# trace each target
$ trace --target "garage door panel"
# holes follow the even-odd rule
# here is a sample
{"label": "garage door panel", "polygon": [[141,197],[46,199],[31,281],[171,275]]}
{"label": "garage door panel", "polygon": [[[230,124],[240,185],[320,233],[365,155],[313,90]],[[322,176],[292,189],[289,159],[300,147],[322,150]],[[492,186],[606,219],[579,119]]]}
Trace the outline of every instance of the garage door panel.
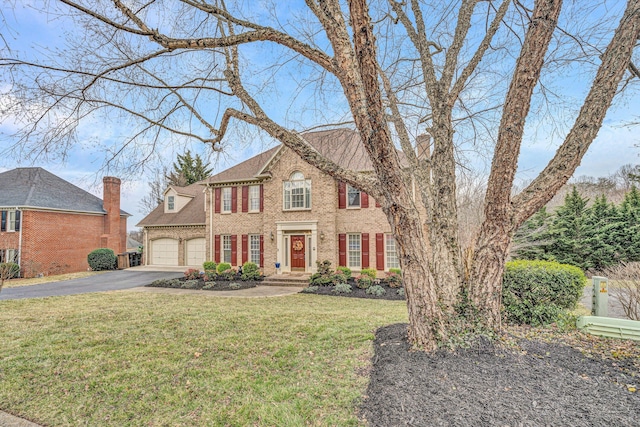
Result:
{"label": "garage door panel", "polygon": [[205,238],[195,238],[187,241],[187,265],[192,266],[201,266],[205,260]]}
{"label": "garage door panel", "polygon": [[178,243],[177,239],[163,238],[152,241],[152,265],[163,265],[178,266]]}

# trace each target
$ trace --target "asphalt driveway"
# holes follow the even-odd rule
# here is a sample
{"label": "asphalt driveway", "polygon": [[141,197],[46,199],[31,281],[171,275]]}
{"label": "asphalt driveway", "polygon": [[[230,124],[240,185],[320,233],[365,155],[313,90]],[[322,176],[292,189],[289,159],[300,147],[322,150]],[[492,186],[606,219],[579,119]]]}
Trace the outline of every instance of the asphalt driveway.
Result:
{"label": "asphalt driveway", "polygon": [[7,300],[71,295],[87,293],[110,291],[128,289],[140,286],[145,286],[157,279],[164,278],[175,278],[183,276],[182,272],[160,271],[118,270],[90,277],[21,287],[3,289],[0,293],[0,300]]}

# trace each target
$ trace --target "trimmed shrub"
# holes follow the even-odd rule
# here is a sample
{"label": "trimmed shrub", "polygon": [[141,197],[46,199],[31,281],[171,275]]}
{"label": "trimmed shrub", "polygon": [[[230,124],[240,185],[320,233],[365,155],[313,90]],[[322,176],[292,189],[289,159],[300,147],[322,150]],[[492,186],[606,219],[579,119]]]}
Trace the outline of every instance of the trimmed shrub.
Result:
{"label": "trimmed shrub", "polygon": [[402,276],[402,272],[400,268],[390,268],[389,271],[389,273],[394,273],[400,276]]}
{"label": "trimmed shrub", "polygon": [[221,274],[226,271],[232,268],[231,264],[224,262],[219,264],[218,264],[216,268],[216,272],[219,274]]}
{"label": "trimmed shrub", "polygon": [[372,281],[376,279],[377,277],[377,273],[375,269],[370,268],[366,268],[361,270],[361,275],[365,275],[370,277]]}
{"label": "trimmed shrub", "polygon": [[241,288],[241,285],[238,283],[231,283],[229,286],[230,289],[233,290],[237,290]]}
{"label": "trimmed shrub", "polygon": [[333,276],[333,284],[346,283],[347,283],[348,279],[348,277],[341,271],[336,271],[334,275]]}
{"label": "trimmed shrub", "polygon": [[215,262],[211,261],[205,261],[203,264],[203,269],[207,274],[211,276],[215,275],[216,271],[217,265]]}
{"label": "trimmed shrub", "polygon": [[317,286],[309,286],[307,287],[302,289],[301,293],[316,293],[319,287]]}
{"label": "trimmed shrub", "polygon": [[399,288],[396,293],[400,296],[405,297],[405,289],[403,288]]}
{"label": "trimmed shrub", "polygon": [[369,288],[372,284],[373,280],[369,275],[361,274],[355,278],[356,284],[357,287],[361,289],[365,289]]}
{"label": "trimmed shrub", "polygon": [[112,270],[116,268],[117,258],[113,250],[108,248],[100,248],[94,250],[88,255],[87,260],[89,265],[91,269],[95,271]]}
{"label": "trimmed shrub", "polygon": [[351,293],[352,291],[350,284],[342,283],[341,284],[337,284],[332,291],[332,292],[337,293]]}
{"label": "trimmed shrub", "polygon": [[384,288],[382,286],[378,285],[373,285],[366,289],[366,294],[377,296],[379,297],[384,295],[386,292]]}
{"label": "trimmed shrub", "polygon": [[345,276],[346,280],[350,279],[352,275],[352,272],[350,268],[342,266],[338,266],[336,270],[341,273]]}
{"label": "trimmed shrub", "polygon": [[251,262],[245,262],[242,267],[242,272],[241,279],[244,281],[248,281],[259,280],[261,277],[260,269],[255,263]]}
{"label": "trimmed shrub", "polygon": [[195,269],[189,269],[185,271],[184,275],[185,279],[190,280],[197,280],[200,278],[200,274],[199,270]]}
{"label": "trimmed shrub", "polygon": [[7,263],[0,263],[0,275],[2,280],[6,280],[19,277],[20,271],[20,267],[17,263],[9,262]]}
{"label": "trimmed shrub", "polygon": [[502,309],[505,322],[517,324],[526,324],[534,326],[544,325],[558,321],[565,310],[574,308],[582,295],[586,280],[584,273],[578,267],[547,261],[528,261],[520,260],[506,263],[503,284],[503,292]]}

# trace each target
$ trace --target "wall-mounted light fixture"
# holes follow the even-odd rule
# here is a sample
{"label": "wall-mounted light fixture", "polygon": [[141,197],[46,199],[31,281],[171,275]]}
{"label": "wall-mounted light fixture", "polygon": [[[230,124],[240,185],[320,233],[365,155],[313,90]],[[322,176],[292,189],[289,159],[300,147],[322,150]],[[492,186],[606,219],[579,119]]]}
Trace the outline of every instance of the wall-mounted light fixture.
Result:
{"label": "wall-mounted light fixture", "polygon": [[325,238],[325,235],[323,231],[321,231],[320,238],[322,240],[326,239]]}
{"label": "wall-mounted light fixture", "polygon": [[270,240],[273,241],[274,239],[274,234],[272,231],[270,234]]}

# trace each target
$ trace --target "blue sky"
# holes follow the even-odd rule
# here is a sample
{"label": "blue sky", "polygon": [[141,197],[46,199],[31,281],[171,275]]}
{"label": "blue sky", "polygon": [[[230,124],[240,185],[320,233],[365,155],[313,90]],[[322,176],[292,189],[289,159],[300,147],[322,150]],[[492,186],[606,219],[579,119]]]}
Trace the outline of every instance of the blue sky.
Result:
{"label": "blue sky", "polygon": [[[80,132],[84,142],[70,148],[65,159],[46,159],[40,158],[35,161],[24,159],[15,151],[0,158],[0,170],[6,170],[18,166],[40,166],[68,181],[101,196],[102,167],[105,160],[105,154],[100,145],[128,132],[128,128],[113,122],[99,123],[95,119],[82,125]],[[611,109],[599,134],[575,175],[605,176],[614,172],[623,164],[639,163],[637,146],[640,142],[637,129],[622,125],[627,122],[635,121],[640,104],[637,96],[628,95],[617,100]],[[49,45],[64,46],[63,31],[67,22],[64,17],[47,16],[28,6],[38,1],[19,2],[13,9],[8,1],[0,5],[2,14],[1,35],[12,48],[30,53]],[[176,155],[188,149],[211,160],[217,172],[276,144],[259,131],[245,131],[232,133],[228,142],[234,149],[217,156],[212,155],[208,148],[199,142],[182,141],[155,154],[165,165],[170,165]],[[550,158],[561,139],[548,135],[545,123],[537,123],[535,119],[528,123],[527,139],[523,145],[518,176],[522,180],[533,179]],[[296,116],[291,114],[290,104],[277,105],[269,104],[269,112],[291,127],[320,125],[330,121],[339,121],[345,111],[342,107],[333,111],[302,111]],[[128,222],[131,230],[141,218],[139,200],[148,193],[147,183],[151,175],[151,170],[141,170],[138,174],[124,177],[122,192],[122,208],[133,215]],[[286,71],[287,75],[280,79],[277,88],[279,97],[286,99],[297,91],[297,77],[293,66]],[[10,135],[16,130],[16,118],[6,117],[0,124],[0,153],[16,142]],[[248,47],[244,52],[250,60],[257,61],[264,55],[273,55],[274,51],[262,44]],[[583,96],[587,86],[577,86],[569,91],[579,99]],[[566,76],[565,81],[555,81],[557,85],[573,86],[573,76]],[[313,91],[302,91],[300,97],[306,98],[313,97]],[[0,82],[1,93],[7,93],[7,83]],[[285,121],[294,116],[294,121]],[[1,50],[4,57],[7,51]],[[296,109],[301,104],[294,104]]]}

